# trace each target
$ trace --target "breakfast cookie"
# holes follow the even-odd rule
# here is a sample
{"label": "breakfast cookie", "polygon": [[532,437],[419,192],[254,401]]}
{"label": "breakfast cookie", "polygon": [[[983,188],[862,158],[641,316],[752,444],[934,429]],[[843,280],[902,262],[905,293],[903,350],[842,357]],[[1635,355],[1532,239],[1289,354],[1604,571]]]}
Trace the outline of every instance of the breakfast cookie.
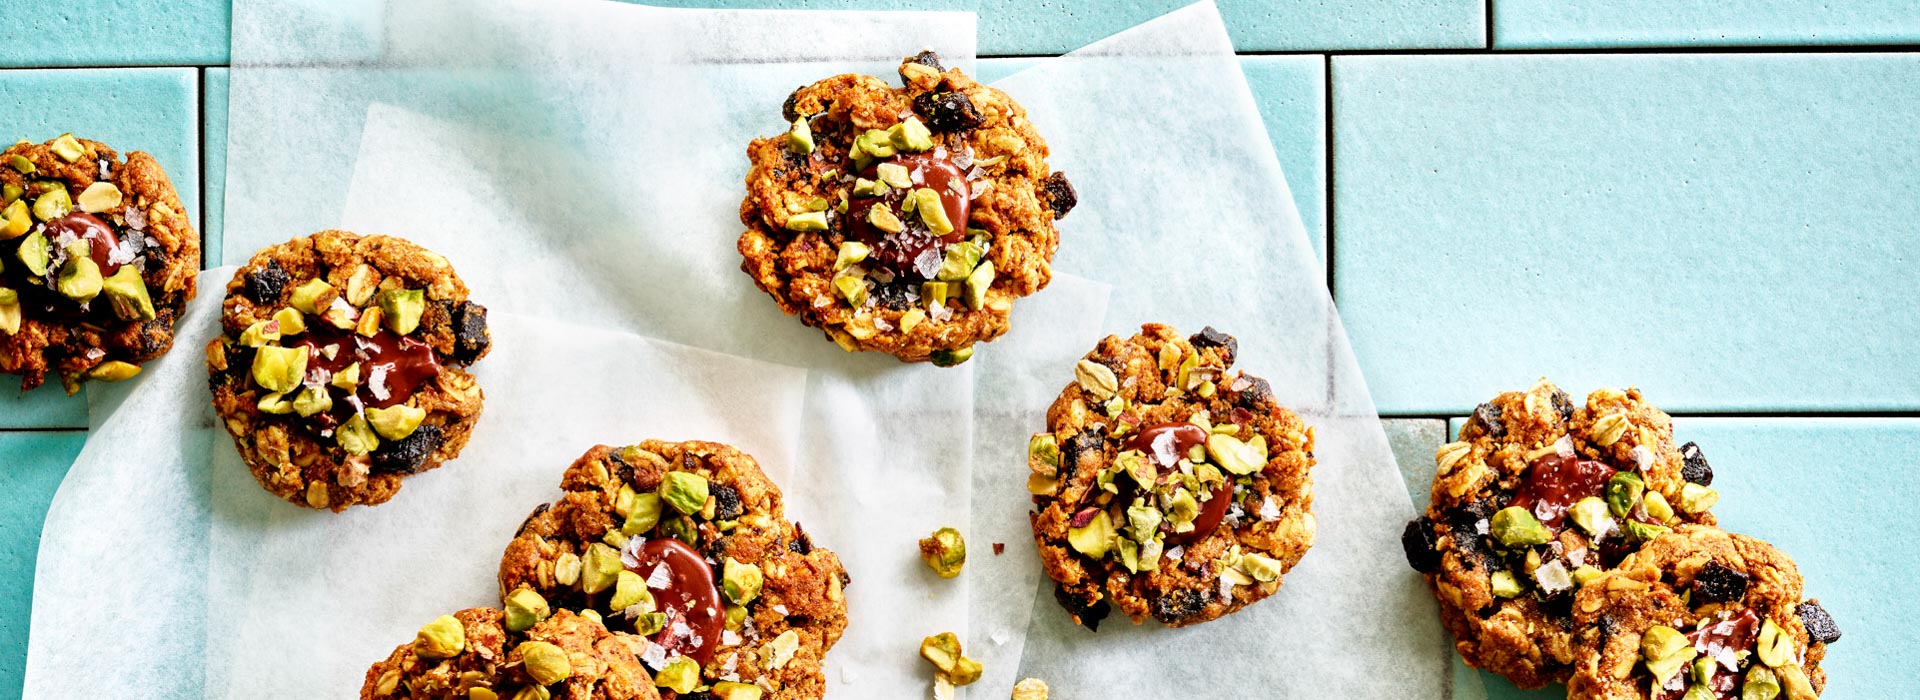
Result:
{"label": "breakfast cookie", "polygon": [[206,347],[214,407],[255,477],[269,492],[296,504],[339,511],[353,505],[375,505],[393,498],[404,476],[432,469],[459,455],[482,409],[483,392],[465,368],[486,354],[491,344],[484,307],[467,300],[468,290],[445,258],[400,238],[328,230],[259,251],[228,283],[222,317],[223,334]]}
{"label": "breakfast cookie", "polygon": [[135,150],[123,159],[105,144],[64,135],[41,145],[20,141],[0,154],[0,372],[22,375],[22,391],[37,388],[51,369],[71,394],[86,380],[120,381],[139,374],[143,364],[164,354],[174,343],[174,326],[193,296],[200,263],[199,238],[167,176],[152,156]]}
{"label": "breakfast cookie", "polygon": [[1840,631],[1817,601],[1803,599],[1802,580],[1792,560],[1765,542],[1709,526],[1684,524],[1646,544],[1612,570],[1580,587],[1575,599],[1576,665],[1568,683],[1569,697],[1581,700],[1727,700],[1742,698],[1813,700],[1825,686],[1825,673],[1820,667],[1827,645],[1839,639]]}
{"label": "breakfast cookie", "polygon": [[936,54],[926,51],[902,62],[899,72],[906,87],[896,89],[877,76],[838,75],[797,89],[786,101],[782,115],[791,124],[787,134],[753,141],[741,217],[746,229],[738,241],[743,270],[788,313],[821,330],[845,349],[886,352],[905,360],[951,366],[971,358],[975,342],[991,340],[1008,331],[1013,301],[1042,289],[1051,281],[1051,260],[1059,244],[1055,223],[1077,203],[1065,174],[1048,170],[1048,148],[1020,106],[1001,91],[979,84],[956,69],[943,70]]}
{"label": "breakfast cookie", "polygon": [[648,638],[640,658],[659,675],[664,697],[687,697],[698,686],[743,685],[740,696],[785,700],[816,699],[825,696],[824,656],[846,629],[845,572],[834,553],[814,546],[804,531],[786,519],[781,493],[750,456],[718,443],[649,441],[625,448],[594,446],[564,472],[561,499],[535,508],[506,549],[499,571],[500,591],[511,612],[516,598],[532,594],[557,606],[598,613],[613,630]]}
{"label": "breakfast cookie", "polygon": [[1074,367],[1075,378],[1047,410],[1047,431],[1033,436],[1029,446],[1029,487],[1037,511],[1029,515],[1045,572],[1056,582],[1055,596],[1078,623],[1095,630],[1112,605],[1137,623],[1149,616],[1175,628],[1212,620],[1271,595],[1313,543],[1317,523],[1311,511],[1314,430],[1278,403],[1266,381],[1244,372],[1228,373],[1237,355],[1237,340],[1210,327],[1185,339],[1169,326],[1148,323],[1133,338],[1108,337]]}
{"label": "breakfast cookie", "polygon": [[611,631],[593,618],[564,610],[548,611],[544,607],[535,615],[517,615],[487,608],[468,609],[439,617],[423,626],[413,642],[397,647],[388,658],[369,667],[360,694],[361,700],[400,698],[444,700],[658,700],[654,680],[637,659],[644,639]]}
{"label": "breakfast cookie", "polygon": [[1674,446],[1669,416],[1644,402],[1638,390],[1600,389],[1577,408],[1567,394],[1543,379],[1527,392],[1507,392],[1477,407],[1461,431],[1460,440],[1441,447],[1436,453],[1437,469],[1428,513],[1408,524],[1402,540],[1410,566],[1422,573],[1439,601],[1443,623],[1456,639],[1456,648],[1469,664],[1504,676],[1525,689],[1565,680],[1576,660],[1572,603],[1577,588],[1679,523],[1714,523],[1709,509],[1719,496],[1709,485],[1711,472],[1696,445]]}

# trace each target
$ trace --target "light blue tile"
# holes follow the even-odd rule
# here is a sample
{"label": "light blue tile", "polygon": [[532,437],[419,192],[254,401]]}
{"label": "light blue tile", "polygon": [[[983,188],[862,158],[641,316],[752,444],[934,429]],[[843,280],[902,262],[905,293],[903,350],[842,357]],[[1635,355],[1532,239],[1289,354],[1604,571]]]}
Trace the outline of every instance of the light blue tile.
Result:
{"label": "light blue tile", "polygon": [[[1483,1],[1479,0],[1347,0],[1339,3],[1320,0],[1218,0],[1220,12],[1238,51],[1454,48],[1481,48],[1487,44]],[[1062,0],[1050,2],[1010,0],[649,0],[647,4],[683,7],[898,10],[956,10],[977,12],[980,55],[1053,55],[1072,50],[1189,4],[1193,0]]]}
{"label": "light blue tile", "polygon": [[221,250],[225,178],[226,172],[229,73],[227,68],[208,68],[203,70],[202,81],[203,109],[202,115],[204,140],[202,161],[204,177],[204,225],[202,229],[203,259],[209,263],[221,260]]}
{"label": "light blue tile", "polygon": [[1382,413],[1462,413],[1499,390],[1526,386],[1543,374],[1568,387],[1639,385],[1654,403],[1670,411],[1909,410],[1920,406],[1920,315],[1912,311],[1920,292],[1920,167],[1920,56],[1891,54],[1714,55],[1341,56],[1333,60],[1336,294],[1352,342]]}
{"label": "light blue tile", "polygon": [[1786,45],[1892,44],[1920,42],[1920,4],[1907,0],[1850,0],[1844,3],[1821,0],[1502,0],[1492,3],[1496,48],[1659,46],[1664,47]]}
{"label": "light blue tile", "polygon": [[[1259,108],[1273,149],[1281,164],[1305,228],[1320,259],[1326,260],[1326,168],[1325,58],[1321,56],[1250,56],[1241,58],[1242,67]],[[978,61],[978,80],[989,83],[1011,75],[1045,59],[1021,58],[997,58]]]}
{"label": "light blue tile", "polygon": [[[89,69],[81,70],[0,70],[0,123],[8,126],[7,142],[22,138],[41,142],[67,132],[104,142],[123,153],[140,149],[151,154],[161,163],[196,223],[199,219],[200,170],[197,75],[195,69]],[[85,394],[67,397],[56,379],[27,395],[20,395],[10,375],[0,377],[0,428],[39,427],[86,427]]]}
{"label": "light blue tile", "polygon": [[228,60],[230,40],[230,3],[226,0],[90,0],[82,3],[69,0],[10,0],[4,13],[8,27],[0,43],[0,66],[107,66],[225,64]]}
{"label": "light blue tile", "polygon": [[[31,594],[41,528],[47,508],[64,475],[83,445],[85,433],[76,431],[47,431],[39,432],[0,432],[0,489],[7,497],[0,501],[0,589],[11,593],[0,597],[0,697],[18,697],[21,689],[31,610]],[[138,556],[138,552],[127,552],[130,557]]]}
{"label": "light blue tile", "polygon": [[1382,421],[1390,445],[1414,506],[1414,512],[1424,512],[1430,501],[1431,486],[1436,466],[1434,455],[1438,448],[1447,441],[1447,421],[1440,419],[1389,419]]}

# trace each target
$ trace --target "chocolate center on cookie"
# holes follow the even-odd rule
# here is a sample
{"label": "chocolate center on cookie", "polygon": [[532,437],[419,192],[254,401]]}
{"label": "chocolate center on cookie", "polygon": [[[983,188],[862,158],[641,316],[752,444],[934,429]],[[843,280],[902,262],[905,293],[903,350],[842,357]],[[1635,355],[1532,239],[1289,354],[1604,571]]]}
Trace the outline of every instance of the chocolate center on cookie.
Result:
{"label": "chocolate center on cookie", "polygon": [[[852,227],[852,237],[872,248],[871,259],[896,274],[913,279],[931,279],[943,260],[942,246],[959,241],[964,235],[972,195],[964,170],[952,161],[944,146],[920,153],[901,153],[865,168],[859,177],[880,185],[864,196],[858,191],[849,200],[848,217]],[[938,201],[937,213],[919,209]]]}
{"label": "chocolate center on cookie", "polygon": [[[1126,449],[1139,451],[1147,455],[1148,459],[1159,467],[1162,475],[1178,470],[1178,462],[1196,447],[1203,447],[1208,435],[1207,431],[1192,423],[1166,423],[1147,426],[1126,444]],[[1169,547],[1186,545],[1199,540],[1214,531],[1225,516],[1230,500],[1230,483],[1224,482],[1211,491],[1209,497],[1202,504],[1191,530],[1184,532],[1167,532],[1166,543]],[[1129,500],[1132,494],[1123,494]]]}
{"label": "chocolate center on cookie", "polygon": [[361,363],[361,383],[342,403],[343,415],[350,415],[363,408],[385,408],[406,402],[419,388],[439,374],[440,366],[431,347],[420,340],[400,336],[389,330],[382,329],[370,337],[316,323],[292,346],[308,349],[310,367],[324,370],[331,377],[355,363]]}
{"label": "chocolate center on cookie", "polygon": [[1599,495],[1616,471],[1602,462],[1554,454],[1540,458],[1531,465],[1511,504],[1528,509],[1545,525],[1556,530],[1562,527],[1566,512],[1581,499]]}
{"label": "chocolate center on cookie", "polygon": [[117,271],[122,263],[130,261],[133,256],[124,251],[118,236],[110,225],[95,215],[76,210],[45,223],[45,234],[57,245],[63,247],[73,242],[83,242],[89,246],[89,256],[99,268],[101,276],[110,276]]}
{"label": "chocolate center on cookie", "polygon": [[650,638],[652,642],[666,649],[668,657],[687,656],[705,666],[718,643],[724,620],[724,609],[711,567],[697,551],[675,538],[649,539],[640,549],[636,565],[629,569],[644,578],[660,612],[666,615],[664,627]]}

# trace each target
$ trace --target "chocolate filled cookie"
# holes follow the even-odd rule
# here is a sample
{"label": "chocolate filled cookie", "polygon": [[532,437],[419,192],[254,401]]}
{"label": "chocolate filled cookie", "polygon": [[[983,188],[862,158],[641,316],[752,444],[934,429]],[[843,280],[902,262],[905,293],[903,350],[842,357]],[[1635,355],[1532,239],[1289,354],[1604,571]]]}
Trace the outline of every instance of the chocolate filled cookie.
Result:
{"label": "chocolate filled cookie", "polygon": [[1621,562],[1617,568],[1579,587],[1574,608],[1578,660],[1568,684],[1569,697],[1584,700],[1721,700],[1773,698],[1812,700],[1824,689],[1826,677],[1820,666],[1828,644],[1838,640],[1841,632],[1817,601],[1805,599],[1798,569],[1786,555],[1762,541],[1703,525],[1679,525],[1674,531],[1661,535]]}
{"label": "chocolate filled cookie", "polygon": [[1077,197],[1063,173],[1049,171],[1047,147],[1019,105],[1001,91],[977,83],[956,69],[944,69],[931,51],[906,59],[898,70],[906,87],[894,88],[877,76],[838,75],[797,89],[783,105],[788,133],[752,142],[741,219],[747,228],[738,241],[743,270],[788,313],[821,330],[845,349],[886,352],[905,360],[951,366],[971,358],[975,342],[991,340],[1008,331],[1013,301],[1046,287],[1059,238],[1054,223],[1073,207]]}
{"label": "chocolate filled cookie", "polygon": [[439,617],[423,626],[412,643],[399,645],[388,658],[369,667],[360,694],[361,700],[393,698],[448,700],[654,700],[660,697],[653,680],[637,658],[643,639],[611,631],[591,617],[564,610],[549,611],[543,607],[536,616],[485,608],[468,609]]}
{"label": "chocolate filled cookie", "polygon": [[1565,392],[1543,380],[1526,392],[1507,392],[1478,407],[1462,429],[1459,441],[1442,446],[1436,453],[1437,469],[1428,513],[1407,525],[1402,540],[1410,565],[1424,575],[1439,602],[1443,622],[1456,639],[1456,648],[1469,664],[1504,676],[1525,689],[1565,680],[1577,659],[1572,599],[1581,586],[1677,525],[1715,522],[1709,510],[1719,496],[1709,485],[1711,472],[1696,445],[1674,446],[1669,416],[1643,401],[1638,390],[1601,389],[1590,394],[1583,406],[1576,406]]}
{"label": "chocolate filled cookie", "polygon": [[234,274],[223,303],[222,334],[206,347],[214,407],[253,474],[267,491],[296,504],[339,511],[354,505],[375,505],[393,498],[405,476],[436,468],[459,454],[482,410],[483,392],[465,368],[488,353],[491,343],[485,308],[468,300],[468,291],[446,259],[401,238],[328,230],[262,250]]}
{"label": "chocolate filled cookie", "polygon": [[138,375],[144,363],[163,355],[174,343],[174,326],[194,293],[200,255],[198,236],[165,172],[148,153],[134,151],[123,159],[104,144],[67,135],[42,144],[18,142],[0,154],[0,372],[22,375],[22,391],[39,387],[51,369],[71,394],[86,380],[120,381]]}
{"label": "chocolate filled cookie", "polygon": [[527,596],[599,615],[611,629],[645,638],[639,658],[656,673],[664,696],[697,698],[696,688],[712,685],[715,698],[821,699],[825,693],[823,657],[846,629],[845,572],[834,553],[816,546],[799,526],[786,520],[780,492],[750,456],[718,443],[649,441],[623,448],[595,446],[565,471],[560,500],[535,508],[506,549],[499,570],[500,591],[510,610]]}
{"label": "chocolate filled cookie", "polygon": [[1029,442],[1029,486],[1036,510],[1029,516],[1045,572],[1056,582],[1056,597],[1077,622],[1094,630],[1113,606],[1139,624],[1148,616],[1175,628],[1212,620],[1271,595],[1313,543],[1317,523],[1311,511],[1314,430],[1278,403],[1267,382],[1244,372],[1231,372],[1238,341],[1211,328],[1184,339],[1171,327],[1148,323],[1133,338],[1108,337],[1074,367],[1075,379],[1047,409],[1047,429]]}

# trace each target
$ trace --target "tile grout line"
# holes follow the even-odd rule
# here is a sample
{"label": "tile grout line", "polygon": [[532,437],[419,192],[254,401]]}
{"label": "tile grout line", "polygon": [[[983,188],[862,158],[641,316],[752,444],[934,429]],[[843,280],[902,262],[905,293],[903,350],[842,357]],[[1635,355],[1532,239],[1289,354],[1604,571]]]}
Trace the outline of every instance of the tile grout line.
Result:
{"label": "tile grout line", "polygon": [[[196,67],[195,72],[196,115],[197,151],[200,184],[198,192],[199,199],[198,206],[200,226],[197,232],[200,239],[201,269],[205,270],[210,267],[208,240],[209,220],[207,208],[207,195],[210,169],[207,157],[206,109],[207,95],[206,67]],[[224,178],[224,166],[221,172]]]}
{"label": "tile grout line", "polygon": [[1493,4],[1494,0],[1485,0],[1484,4],[1483,17],[1485,28],[1485,48],[1491,51],[1494,49],[1495,42],[1494,11]]}
{"label": "tile grout line", "polygon": [[1334,113],[1332,63],[1334,58],[1330,55],[1323,55],[1323,99],[1324,121],[1323,150],[1324,157],[1323,184],[1325,190],[1323,194],[1324,204],[1323,220],[1324,230],[1326,277],[1325,281],[1330,299],[1337,309],[1334,280],[1335,270],[1334,179]]}

